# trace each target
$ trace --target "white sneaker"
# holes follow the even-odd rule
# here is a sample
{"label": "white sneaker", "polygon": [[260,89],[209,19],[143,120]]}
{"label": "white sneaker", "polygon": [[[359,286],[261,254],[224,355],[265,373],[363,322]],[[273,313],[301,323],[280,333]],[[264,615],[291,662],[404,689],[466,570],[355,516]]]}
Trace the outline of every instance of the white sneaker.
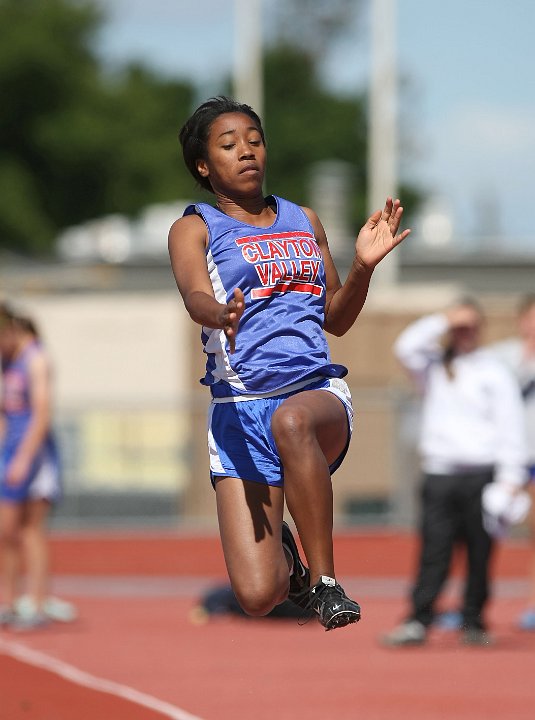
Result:
{"label": "white sneaker", "polygon": [[393,647],[398,646],[411,646],[425,644],[427,631],[425,626],[417,620],[410,620],[398,626],[392,631],[381,638],[382,644]]}
{"label": "white sneaker", "polygon": [[[49,619],[65,623],[74,621],[78,616],[76,607],[71,603],[53,596],[48,596],[43,603],[42,611]],[[17,599],[15,606],[18,615],[23,618],[34,616],[37,612],[36,604],[32,598],[26,594]]]}

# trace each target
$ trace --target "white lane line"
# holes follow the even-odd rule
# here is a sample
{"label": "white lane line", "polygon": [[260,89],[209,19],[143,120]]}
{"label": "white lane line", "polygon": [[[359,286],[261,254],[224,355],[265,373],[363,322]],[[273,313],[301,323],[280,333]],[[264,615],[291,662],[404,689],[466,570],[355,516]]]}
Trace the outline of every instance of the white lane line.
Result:
{"label": "white lane line", "polygon": [[99,678],[62,661],[13,641],[6,641],[0,638],[0,652],[30,665],[44,669],[81,686],[120,697],[160,713],[173,720],[203,720],[199,717],[191,714],[171,704],[127,686],[103,678]]}

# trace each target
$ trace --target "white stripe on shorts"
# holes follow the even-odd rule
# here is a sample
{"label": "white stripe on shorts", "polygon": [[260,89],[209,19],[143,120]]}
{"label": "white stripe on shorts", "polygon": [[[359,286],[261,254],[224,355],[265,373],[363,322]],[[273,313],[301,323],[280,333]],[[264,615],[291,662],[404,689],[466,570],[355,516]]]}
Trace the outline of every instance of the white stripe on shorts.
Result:
{"label": "white stripe on shorts", "polygon": [[246,401],[266,399],[289,393],[304,387],[321,379],[328,379],[321,376],[314,376],[314,377],[303,380],[273,391],[254,395],[240,395],[216,398],[212,398],[210,402],[217,403],[242,402]]}
{"label": "white stripe on shorts", "polygon": [[28,490],[28,498],[35,500],[39,499],[54,500],[60,495],[60,485],[58,468],[56,464],[46,459],[39,469]]}

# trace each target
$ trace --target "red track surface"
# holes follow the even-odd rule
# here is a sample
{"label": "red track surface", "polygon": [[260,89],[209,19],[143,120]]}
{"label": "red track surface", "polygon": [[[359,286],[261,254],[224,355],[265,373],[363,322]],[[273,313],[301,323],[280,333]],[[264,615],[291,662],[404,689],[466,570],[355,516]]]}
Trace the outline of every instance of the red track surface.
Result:
{"label": "red track surface", "polygon": [[[154,720],[165,715],[116,696],[85,688],[8,656],[19,648],[65,662],[95,677],[110,680],[171,704],[202,720],[294,720],[304,717],[308,720],[479,720],[490,718],[532,720],[535,706],[534,664],[535,634],[522,634],[512,627],[522,604],[522,596],[509,591],[493,601],[489,615],[498,642],[494,648],[462,648],[455,633],[435,631],[424,648],[390,650],[381,647],[377,638],[399,620],[405,609],[402,580],[410,578],[416,545],[410,534],[370,533],[337,537],[338,576],[352,588],[364,588],[357,596],[363,605],[363,619],[360,624],[326,634],[316,622],[300,627],[292,620],[221,618],[195,625],[189,618],[196,596],[142,596],[128,589],[121,593],[71,597],[81,612],[79,621],[24,635],[5,632],[0,633],[0,720]],[[166,536],[55,537],[53,543],[54,569],[58,576],[106,576],[111,586],[120,576],[169,577],[226,578],[218,538],[189,539],[170,534]],[[509,542],[500,549],[495,564],[496,580],[523,578],[527,564],[527,549],[522,542]]]}

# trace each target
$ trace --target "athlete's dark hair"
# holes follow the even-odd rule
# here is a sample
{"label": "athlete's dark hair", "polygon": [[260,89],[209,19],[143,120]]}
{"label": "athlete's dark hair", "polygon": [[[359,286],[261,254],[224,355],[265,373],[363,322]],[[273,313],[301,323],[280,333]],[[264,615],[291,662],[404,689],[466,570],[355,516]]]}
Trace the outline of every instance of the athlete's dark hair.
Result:
{"label": "athlete's dark hair", "polygon": [[209,179],[200,175],[197,169],[197,160],[202,159],[207,160],[207,143],[212,123],[222,114],[231,113],[241,113],[249,116],[258,127],[262,140],[265,145],[265,137],[260,118],[257,114],[249,105],[243,104],[224,96],[220,96],[211,98],[198,107],[188,120],[184,124],[179,133],[179,138],[182,148],[184,161],[191,174],[201,187],[213,193]]}
{"label": "athlete's dark hair", "polygon": [[7,303],[1,301],[0,306],[0,326],[5,325],[20,329],[33,335],[36,339],[39,338],[39,332],[35,323],[32,319],[27,316],[20,313]]}

